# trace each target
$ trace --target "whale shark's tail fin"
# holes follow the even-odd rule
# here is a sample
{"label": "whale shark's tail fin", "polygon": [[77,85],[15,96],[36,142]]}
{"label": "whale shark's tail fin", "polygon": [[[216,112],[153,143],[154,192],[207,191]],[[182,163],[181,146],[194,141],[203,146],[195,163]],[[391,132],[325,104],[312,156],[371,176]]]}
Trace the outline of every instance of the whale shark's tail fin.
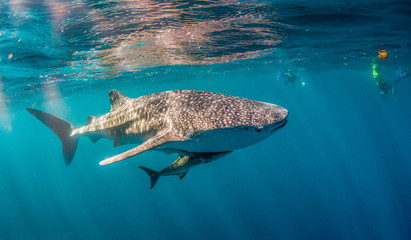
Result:
{"label": "whale shark's tail fin", "polygon": [[143,170],[150,176],[151,184],[150,189],[152,189],[154,187],[158,180],[160,176],[160,172],[155,171],[151,169],[141,166],[138,167]]}
{"label": "whale shark's tail fin", "polygon": [[56,134],[60,139],[62,143],[63,153],[66,165],[70,164],[74,156],[77,146],[78,141],[78,137],[74,136],[70,136],[72,132],[75,128],[72,124],[60,118],[42,111],[30,108],[27,108],[28,113],[29,112],[38,119],[42,122]]}

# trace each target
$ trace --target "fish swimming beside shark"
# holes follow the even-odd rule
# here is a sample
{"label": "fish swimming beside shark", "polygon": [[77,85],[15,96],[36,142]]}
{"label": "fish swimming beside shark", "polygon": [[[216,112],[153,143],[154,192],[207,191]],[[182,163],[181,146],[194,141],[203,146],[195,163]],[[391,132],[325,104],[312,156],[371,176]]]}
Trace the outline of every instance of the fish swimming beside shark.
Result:
{"label": "fish swimming beside shark", "polygon": [[197,165],[202,164],[208,163],[222,157],[231,152],[232,151],[227,152],[215,153],[199,153],[184,155],[180,155],[179,158],[167,167],[159,172],[153,170],[143,166],[139,166],[139,168],[145,171],[149,175],[151,182],[150,190],[154,187],[160,176],[178,175],[181,181],[184,177],[191,168]]}
{"label": "fish swimming beside shark", "polygon": [[133,99],[127,97],[115,90],[110,90],[109,95],[111,106],[110,112],[100,117],[89,116],[86,123],[83,127],[77,128],[65,120],[45,112],[31,108],[26,108],[29,112],[51,129],[61,140],[63,147],[63,155],[67,166],[71,163],[75,153],[79,137],[86,136],[90,138],[93,143],[102,138],[112,139],[115,146],[127,144],[140,144],[130,150],[101,161],[99,165],[105,165],[124,160],[149,150],[161,150],[170,152],[183,153],[190,156],[190,160],[203,157],[208,153],[220,154],[249,146],[261,141],[286,124],[288,115],[288,111],[284,108],[276,105],[228,95],[203,91],[181,90],[161,92],[143,96]]}

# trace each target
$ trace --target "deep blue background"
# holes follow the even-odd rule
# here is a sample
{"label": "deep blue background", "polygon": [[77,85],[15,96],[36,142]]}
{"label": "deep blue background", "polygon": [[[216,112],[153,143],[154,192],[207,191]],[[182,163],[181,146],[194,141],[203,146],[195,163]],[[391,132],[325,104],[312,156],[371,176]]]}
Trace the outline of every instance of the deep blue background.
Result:
{"label": "deep blue background", "polygon": [[[241,2],[197,1],[190,5],[182,1],[72,1],[49,0],[45,1],[0,1],[0,137],[0,239],[294,239],[411,239],[411,78],[405,78],[398,85],[396,94],[382,98],[372,76],[371,64],[382,48],[388,52],[382,72],[386,81],[393,82],[399,69],[410,67],[410,1],[277,1]],[[177,176],[161,177],[153,190],[149,189],[149,176],[137,167],[141,165],[160,171],[178,157],[152,151],[112,165],[99,166],[99,161],[130,149],[133,145],[114,148],[112,142],[104,139],[94,144],[87,138],[81,139],[71,166],[65,166],[58,138],[45,126],[26,111],[26,107],[40,109],[62,117],[76,126],[84,125],[88,115],[100,116],[110,110],[108,92],[115,88],[131,98],[166,90],[185,89],[213,91],[277,104],[289,109],[289,121],[285,127],[261,143],[236,151],[217,161],[193,168],[181,182]],[[286,84],[277,76],[291,69],[306,82],[304,86],[299,82]],[[180,34],[166,38],[161,30],[175,27]],[[185,39],[185,31],[193,32],[193,38]],[[162,48],[150,48],[157,41]]]}
{"label": "deep blue background", "polygon": [[[89,139],[81,139],[74,161],[70,167],[64,166],[59,139],[40,122],[22,109],[14,111],[11,118],[12,131],[3,131],[0,142],[1,162],[1,238],[71,239],[76,238],[122,239],[133,238],[156,239],[208,239],[212,238],[239,239],[409,239],[411,188],[409,156],[410,152],[410,105],[409,92],[411,81],[402,81],[397,95],[384,100],[379,96],[369,72],[346,71],[342,72],[304,73],[305,85],[283,85],[267,67],[266,72],[249,70],[210,78],[206,76],[196,81],[183,81],[156,83],[135,86],[118,84],[111,86],[131,97],[169,89],[198,89],[221,92],[279,104],[289,109],[289,121],[286,127],[268,139],[254,146],[234,152],[221,160],[192,169],[182,181],[175,177],[162,177],[154,189],[149,191],[149,177],[136,166],[143,165],[160,170],[178,157],[151,151],[117,164],[98,166],[100,160],[126,150],[131,146],[113,148],[111,142],[103,140],[93,145]],[[37,100],[27,104],[53,112],[79,126],[85,123],[86,116],[104,114],[109,108],[108,91],[93,91],[92,94],[83,93],[66,99]],[[202,72],[210,67],[197,67]]]}

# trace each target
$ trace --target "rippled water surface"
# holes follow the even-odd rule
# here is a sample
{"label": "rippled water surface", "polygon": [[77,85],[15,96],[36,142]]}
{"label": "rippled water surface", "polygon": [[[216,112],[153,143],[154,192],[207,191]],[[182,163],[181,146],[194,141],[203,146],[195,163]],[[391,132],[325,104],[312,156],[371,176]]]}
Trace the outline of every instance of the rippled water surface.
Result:
{"label": "rippled water surface", "polygon": [[23,90],[32,92],[48,82],[71,83],[76,86],[87,84],[95,80],[117,78],[138,78],[142,75],[134,72],[160,66],[189,65],[198,65],[224,63],[244,59],[260,59],[258,64],[282,66],[291,62],[294,67],[324,69],[326,63],[333,64],[332,67],[341,67],[341,63],[348,63],[355,68],[360,68],[380,49],[389,49],[394,57],[391,61],[409,58],[410,33],[406,30],[410,15],[409,1],[364,1],[360,2],[350,1],[339,3],[320,1],[307,2],[303,1],[258,1],[252,2],[240,1],[49,1],[2,1],[0,8],[2,25],[0,29],[0,61],[4,88],[13,89],[5,93],[9,102],[20,101],[13,96]]}
{"label": "rippled water surface", "polygon": [[[404,75],[411,66],[411,1],[385,1],[214,1],[84,0],[69,1],[57,0],[0,0],[0,225],[0,239],[411,239],[411,169],[409,144],[411,140],[411,77]],[[134,147],[130,145],[113,148],[112,141],[102,140],[94,144],[82,138],[71,166],[65,166],[58,138],[24,109],[30,107],[50,112],[78,126],[84,125],[88,115],[100,116],[110,110],[107,92],[116,89],[133,98],[156,92],[179,89],[191,89],[218,92],[281,105],[289,110],[289,121],[285,127],[266,140],[254,146],[233,152],[220,160],[194,168],[180,181],[177,176],[161,177],[154,190],[149,191],[149,177],[136,166],[144,165],[159,171],[175,160],[178,155],[148,152],[117,164],[99,167],[98,162]],[[388,94],[382,94],[372,65],[378,63],[378,72],[389,86]],[[378,58],[381,50],[387,51],[387,58]]]}

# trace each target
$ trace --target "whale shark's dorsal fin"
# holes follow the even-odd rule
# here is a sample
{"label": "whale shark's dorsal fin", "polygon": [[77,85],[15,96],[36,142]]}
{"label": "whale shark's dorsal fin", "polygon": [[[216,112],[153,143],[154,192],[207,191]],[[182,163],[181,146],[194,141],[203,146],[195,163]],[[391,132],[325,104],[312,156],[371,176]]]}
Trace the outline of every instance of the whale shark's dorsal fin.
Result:
{"label": "whale shark's dorsal fin", "polygon": [[116,110],[118,107],[126,103],[126,102],[131,99],[127,97],[118,91],[116,90],[112,90],[109,92],[109,96],[111,104],[111,109],[110,111]]}
{"label": "whale shark's dorsal fin", "polygon": [[97,117],[92,116],[88,116],[86,124],[87,125],[91,124],[96,118]]}

